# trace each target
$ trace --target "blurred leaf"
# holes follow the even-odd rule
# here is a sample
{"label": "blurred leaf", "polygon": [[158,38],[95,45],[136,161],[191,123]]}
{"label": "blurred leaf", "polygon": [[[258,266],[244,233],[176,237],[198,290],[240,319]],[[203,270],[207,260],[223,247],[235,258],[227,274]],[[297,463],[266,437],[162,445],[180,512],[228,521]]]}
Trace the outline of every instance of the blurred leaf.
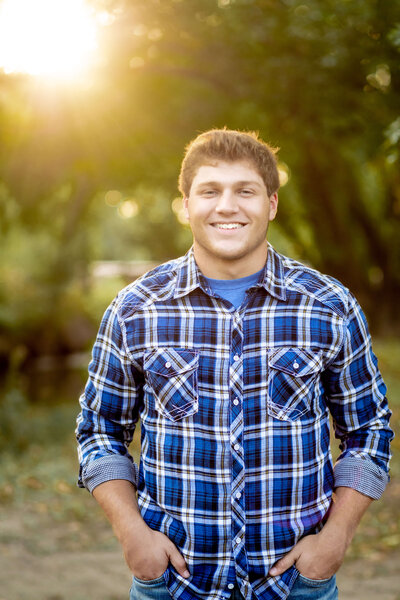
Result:
{"label": "blurred leaf", "polygon": [[400,103],[399,28],[399,3],[370,0],[282,1],[231,0],[137,1],[116,0],[92,2],[106,13],[99,48],[102,59],[83,87],[44,87],[27,77],[0,75],[0,360],[5,361],[15,345],[25,346],[29,356],[74,352],[90,346],[96,326],[101,299],[94,298],[89,265],[95,260],[165,260],[183,253],[190,244],[190,232],[179,223],[171,207],[184,146],[201,130],[223,126],[259,130],[263,138],[281,147],[280,159],[288,166],[290,178],[281,191],[280,215],[270,234],[282,249],[341,279],[361,299],[374,329],[393,331],[400,327],[396,298],[400,295],[400,199],[399,108]]}

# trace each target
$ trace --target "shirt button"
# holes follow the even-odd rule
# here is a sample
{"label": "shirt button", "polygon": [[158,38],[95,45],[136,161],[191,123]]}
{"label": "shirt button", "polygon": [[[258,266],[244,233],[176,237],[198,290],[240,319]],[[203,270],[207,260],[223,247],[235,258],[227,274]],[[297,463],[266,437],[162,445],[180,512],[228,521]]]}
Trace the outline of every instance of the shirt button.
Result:
{"label": "shirt button", "polygon": [[234,450],[238,451],[240,448],[240,443],[239,445],[238,443],[234,445]]}
{"label": "shirt button", "polygon": [[236,397],[233,401],[233,403],[235,406],[239,405],[239,399],[237,398]]}
{"label": "shirt button", "polygon": [[236,499],[240,499],[242,494],[239,492],[237,492],[236,495]]}
{"label": "shirt button", "polygon": [[241,542],[241,538],[239,537],[237,537],[235,541],[237,543],[235,544],[240,544]]}
{"label": "shirt button", "polygon": [[165,368],[169,369],[171,367],[171,363],[170,362],[166,362],[165,364]]}
{"label": "shirt button", "polygon": [[229,587],[227,588],[231,590],[234,589],[235,585],[233,583],[230,583],[230,585],[229,583],[227,587]]}
{"label": "shirt button", "polygon": [[233,360],[236,362],[240,360],[240,356],[236,354],[235,356],[234,354]]}
{"label": "shirt button", "polygon": [[293,363],[293,368],[297,370],[299,368],[299,364],[296,362]]}

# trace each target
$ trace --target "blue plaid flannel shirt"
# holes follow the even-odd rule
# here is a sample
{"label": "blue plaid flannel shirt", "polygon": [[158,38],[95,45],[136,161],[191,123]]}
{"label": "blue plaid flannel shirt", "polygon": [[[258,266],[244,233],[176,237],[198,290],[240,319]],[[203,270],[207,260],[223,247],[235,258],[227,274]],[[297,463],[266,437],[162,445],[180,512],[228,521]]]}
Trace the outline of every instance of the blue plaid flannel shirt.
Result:
{"label": "blue plaid flannel shirt", "polygon": [[[280,254],[269,245],[267,263],[258,283],[248,290],[245,300],[238,310],[208,289],[190,250],[185,256],[160,266],[125,288],[106,311],[95,344],[77,427],[81,467],[79,484],[90,490],[108,479],[128,479],[136,485],[142,517],[151,528],[163,532],[173,541],[186,559],[191,575],[186,581],[170,565],[163,577],[175,600],[228,600],[237,581],[245,600],[286,599],[298,574],[294,566],[279,577],[268,576],[268,569],[304,535],[315,533],[323,526],[335,486],[348,486],[374,498],[381,496],[388,479],[389,444],[392,436],[388,423],[390,414],[385,397],[386,391],[371,346],[365,317],[351,293],[337,281]],[[141,421],[141,467],[134,464],[128,449],[139,417]],[[342,452],[333,469],[330,446],[329,412]]]}

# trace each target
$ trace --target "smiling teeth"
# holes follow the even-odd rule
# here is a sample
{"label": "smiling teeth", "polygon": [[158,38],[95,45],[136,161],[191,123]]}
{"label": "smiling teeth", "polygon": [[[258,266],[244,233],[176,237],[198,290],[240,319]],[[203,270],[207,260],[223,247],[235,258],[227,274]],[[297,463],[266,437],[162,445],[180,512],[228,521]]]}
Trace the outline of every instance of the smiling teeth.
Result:
{"label": "smiling teeth", "polygon": [[243,225],[239,223],[218,223],[217,226],[218,228],[225,229],[235,229],[243,227]]}

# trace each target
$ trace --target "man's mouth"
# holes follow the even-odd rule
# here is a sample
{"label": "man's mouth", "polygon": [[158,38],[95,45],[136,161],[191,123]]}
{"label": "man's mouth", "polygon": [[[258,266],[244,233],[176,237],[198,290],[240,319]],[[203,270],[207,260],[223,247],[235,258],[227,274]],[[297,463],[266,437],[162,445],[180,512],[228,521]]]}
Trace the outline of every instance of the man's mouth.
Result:
{"label": "man's mouth", "polygon": [[244,223],[239,223],[235,222],[233,223],[213,223],[212,226],[218,229],[230,230],[237,229],[244,227]]}

